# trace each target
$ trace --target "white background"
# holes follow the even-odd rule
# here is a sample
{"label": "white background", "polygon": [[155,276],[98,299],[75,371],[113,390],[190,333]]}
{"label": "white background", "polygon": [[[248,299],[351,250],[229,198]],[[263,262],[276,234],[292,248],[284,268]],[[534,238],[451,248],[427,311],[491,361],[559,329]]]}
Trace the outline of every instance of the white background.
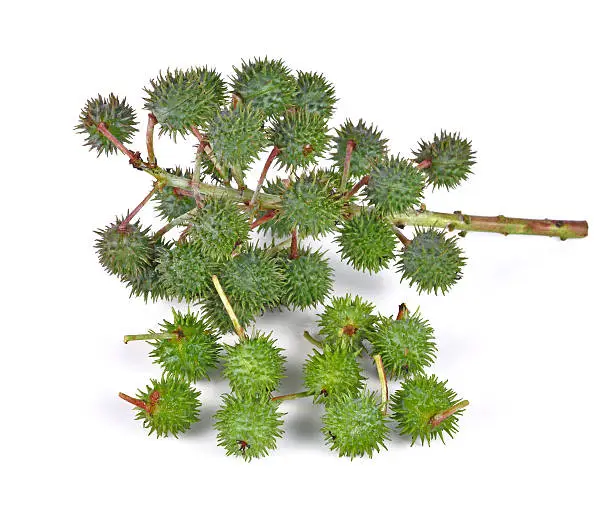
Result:
{"label": "white background", "polygon": [[[610,509],[603,487],[610,484],[610,218],[607,214],[611,184],[610,15],[605,2],[330,2],[108,2],[26,2],[3,8],[0,139],[2,150],[2,251],[1,454],[0,508],[4,511],[297,511],[397,509],[407,511],[602,511]],[[336,293],[356,292],[375,302],[380,312],[391,316],[402,301],[420,309],[436,330],[440,354],[432,370],[470,402],[454,441],[412,447],[395,435],[388,449],[370,460],[342,460],[322,445],[318,409],[305,400],[284,403],[286,437],[268,458],[246,464],[217,448],[211,418],[224,385],[219,378],[200,384],[204,400],[201,422],[179,440],[148,438],[117,391],[132,393],[157,374],[145,344],[122,345],[122,334],[147,331],[168,315],[171,305],[130,300],[124,287],[100,268],[93,249],[94,231],[139,202],[149,188],[149,180],[118,156],[96,159],[72,130],[84,101],[98,93],[126,95],[145,123],[141,88],[161,69],[209,64],[228,76],[241,59],[267,55],[283,59],[294,69],[321,71],[335,84],[339,102],[334,124],[361,117],[380,126],[394,151],[407,156],[418,140],[440,129],[458,130],[473,141],[478,161],[472,179],[457,191],[427,195],[429,209],[482,214],[589,220],[590,236],[583,240],[562,242],[548,238],[471,234],[461,242],[469,259],[462,281],[446,296],[417,296],[392,270],[373,277],[351,270],[329,251],[336,270]],[[310,348],[299,333],[315,329],[316,311],[265,315],[257,327],[275,332],[291,361],[281,393],[300,390],[300,361]],[[175,146],[163,138],[156,149],[161,165],[191,164],[192,140]],[[142,214],[146,223],[160,224],[149,207]],[[145,151],[142,132],[133,147]]]}

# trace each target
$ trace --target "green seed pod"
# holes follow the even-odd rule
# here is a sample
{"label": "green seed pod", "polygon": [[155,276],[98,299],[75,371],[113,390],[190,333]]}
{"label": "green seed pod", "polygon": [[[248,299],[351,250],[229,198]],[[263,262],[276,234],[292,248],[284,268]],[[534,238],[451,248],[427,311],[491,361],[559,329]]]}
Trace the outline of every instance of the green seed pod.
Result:
{"label": "green seed pod", "polygon": [[152,379],[151,384],[146,386],[146,391],[138,390],[137,401],[141,401],[141,406],[136,406],[136,420],[142,420],[144,428],[149,430],[149,435],[155,432],[158,438],[170,434],[176,437],[190,428],[191,424],[199,420],[199,410],[201,403],[199,399],[200,392],[181,379],[173,376],[163,376],[160,381]]}
{"label": "green seed pod", "polygon": [[226,449],[226,454],[241,457],[248,461],[252,459],[267,456],[269,451],[276,449],[276,441],[285,433],[281,428],[283,423],[282,418],[284,414],[278,411],[279,402],[271,401],[269,397],[264,396],[256,397],[251,396],[245,397],[224,394],[221,409],[215,414],[218,445]]}
{"label": "green seed pod", "polygon": [[85,146],[89,146],[90,150],[96,150],[99,157],[103,152],[107,155],[118,151],[115,145],[96,128],[103,122],[109,132],[124,144],[129,144],[132,140],[133,135],[137,130],[136,114],[133,108],[126,103],[126,99],[119,101],[118,97],[111,93],[107,99],[100,95],[89,100],[81,111],[79,118],[79,122],[74,129],[79,133],[86,134]]}
{"label": "green seed pod", "polygon": [[159,124],[161,134],[167,133],[175,139],[177,134],[184,136],[189,132],[192,126],[203,126],[214,117],[226,100],[226,86],[218,73],[205,67],[198,67],[185,70],[166,71],[165,76],[160,73],[158,78],[150,81],[150,89],[144,89],[148,96],[145,100],[145,108],[154,114]]}
{"label": "green seed pod", "polygon": [[332,277],[333,271],[328,261],[320,251],[312,251],[308,249],[299,251],[297,259],[291,259],[284,255],[279,259],[286,281],[282,295],[281,303],[290,307],[302,310],[308,307],[312,307],[324,301],[329,295],[333,285]]}
{"label": "green seed pod", "polygon": [[121,280],[131,288],[130,297],[142,297],[146,303],[150,299],[154,302],[160,299],[170,299],[166,285],[162,279],[159,267],[159,262],[171,249],[171,245],[162,241],[155,241],[152,245],[152,254],[150,263],[145,266],[139,275],[125,277]]}
{"label": "green seed pod", "polygon": [[400,434],[410,436],[413,444],[419,439],[429,445],[432,440],[439,437],[444,443],[444,434],[448,434],[452,438],[458,430],[458,419],[468,402],[456,400],[457,395],[453,390],[446,387],[447,381],[442,382],[434,375],[430,376],[417,375],[404,381],[400,389],[391,397],[392,415],[393,420],[397,422],[400,429]]}
{"label": "green seed pod", "polygon": [[332,116],[337,99],[333,85],[322,75],[317,73],[297,71],[297,92],[294,100],[295,106],[302,110],[317,114],[326,119]]}
{"label": "green seed pod", "polygon": [[316,163],[317,159],[323,155],[327,149],[330,139],[326,119],[318,114],[302,110],[286,112],[282,117],[277,116],[273,118],[269,136],[271,141],[280,151],[277,157],[277,161],[288,169],[305,168]]}
{"label": "green seed pod", "polygon": [[269,184],[264,188],[266,192],[280,195],[282,204],[276,217],[262,226],[263,230],[272,232],[273,236],[284,237],[289,235],[297,227],[301,236],[309,236],[317,238],[334,230],[337,224],[342,218],[342,201],[334,195],[330,180],[330,176],[319,171],[301,175],[294,181],[286,185],[279,179]]}
{"label": "green seed pod", "polygon": [[211,261],[202,254],[199,248],[192,243],[185,243],[177,245],[161,257],[158,268],[162,283],[170,297],[191,302],[206,298],[214,293],[211,276],[218,271],[218,264]]}
{"label": "green seed pod", "polygon": [[164,334],[171,334],[174,338],[166,339],[154,339],[151,343],[153,349],[148,356],[155,358],[154,362],[161,365],[165,373],[194,382],[204,378],[209,379],[209,372],[218,364],[221,347],[218,342],[219,336],[214,332],[206,321],[188,310],[184,315],[172,308],[173,321],[164,320],[160,325]]}
{"label": "green seed pod", "polygon": [[123,224],[124,218],[116,218],[115,222],[108,226],[95,232],[98,237],[95,242],[95,247],[97,251],[100,264],[111,274],[124,278],[133,278],[144,274],[151,263],[153,255],[151,239],[149,235],[149,229],[143,229],[139,221]]}
{"label": "green seed pod", "polygon": [[331,305],[327,306],[322,314],[319,314],[319,323],[321,335],[324,335],[328,343],[345,345],[356,349],[360,349],[360,344],[362,340],[368,336],[376,318],[372,313],[374,309],[374,305],[364,300],[359,296],[354,297],[348,294],[343,297],[333,297],[331,301]]}
{"label": "green seed pod", "polygon": [[249,235],[249,227],[247,215],[238,208],[237,204],[225,198],[207,198],[206,202],[196,212],[192,220],[193,225],[189,233],[190,238],[193,244],[198,247],[202,254],[215,261],[227,260],[239,242],[247,242]]}
{"label": "green seed pod", "polygon": [[432,364],[435,358],[436,347],[433,330],[426,320],[422,319],[418,310],[413,314],[407,314],[403,318],[395,320],[391,318],[380,317],[375,328],[369,337],[375,354],[380,354],[385,369],[391,379],[413,374],[422,373],[424,369]]}
{"label": "green seed pod", "polygon": [[357,456],[361,457],[367,454],[371,458],[374,451],[379,452],[381,447],[386,448],[384,442],[389,439],[388,433],[389,429],[379,404],[373,393],[362,391],[355,396],[345,394],[326,404],[326,412],[322,418],[323,426],[322,431],[325,435],[325,439],[331,450],[337,450],[340,456],[347,456],[352,459]]}
{"label": "green seed pod", "polygon": [[372,125],[368,127],[364,121],[360,119],[356,125],[348,118],[343,125],[336,129],[337,135],[333,137],[334,149],[332,154],[332,158],[338,168],[343,169],[345,163],[347,150],[347,145],[349,141],[353,141],[354,145],[351,156],[350,163],[350,175],[353,177],[360,177],[369,174],[374,164],[387,156],[387,139],[382,137],[382,133]]}
{"label": "green seed pod", "polygon": [[242,396],[259,395],[265,396],[277,388],[283,376],[286,358],[281,354],[282,350],[274,345],[276,341],[271,336],[256,331],[252,336],[244,338],[238,343],[232,346],[226,344],[226,354],[224,372],[224,376],[229,380],[229,384],[233,392]]}
{"label": "green seed pod", "polygon": [[361,373],[361,369],[356,359],[357,353],[352,349],[346,347],[334,346],[326,344],[322,353],[315,349],[313,353],[305,363],[303,368],[305,389],[312,394],[315,402],[328,402],[344,395],[354,396],[363,388],[365,379]]}
{"label": "green seed pod", "polygon": [[265,307],[278,306],[285,284],[285,280],[279,262],[260,249],[252,246],[245,246],[239,255],[231,259],[225,264],[220,273],[219,279],[232,306],[244,312],[260,313]]}
{"label": "green seed pod", "polygon": [[256,159],[258,154],[268,143],[263,127],[265,116],[261,111],[239,103],[236,108],[231,110],[221,110],[208,126],[208,136],[211,146],[220,165],[242,172]]}
{"label": "green seed pod", "polygon": [[339,235],[335,238],[335,242],[339,243],[341,251],[341,258],[360,271],[377,272],[388,267],[389,262],[395,257],[394,252],[396,244],[396,238],[391,223],[378,215],[375,211],[362,210],[361,214],[355,216],[344,222],[339,231]]}
{"label": "green seed pod", "polygon": [[289,69],[282,60],[270,60],[266,57],[262,59],[257,58],[247,63],[243,60],[240,69],[234,67],[235,76],[232,81],[233,92],[245,103],[256,109],[262,110],[266,116],[281,115],[293,102],[296,90],[296,82]]}
{"label": "green seed pod", "polygon": [[462,250],[457,246],[457,237],[445,238],[443,231],[432,228],[423,229],[417,228],[411,243],[405,247],[401,254],[397,266],[402,275],[401,280],[410,280],[410,286],[416,283],[418,292],[433,292],[437,295],[439,289],[443,295],[462,277],[461,269],[465,263]]}
{"label": "green seed pod", "polygon": [[420,141],[418,151],[414,151],[415,159],[421,163],[427,161],[431,164],[423,166],[423,171],[426,175],[429,184],[433,185],[433,189],[444,187],[448,190],[454,188],[467,178],[472,172],[470,168],[475,162],[474,157],[475,153],[471,148],[471,142],[466,139],[462,139],[458,133],[448,133],[442,130],[440,135],[435,134],[433,142]]}
{"label": "green seed pod", "polygon": [[404,212],[419,204],[423,198],[423,191],[425,187],[425,179],[421,172],[408,161],[399,157],[392,157],[378,163],[372,168],[366,191],[367,198],[370,204],[374,206],[377,211],[384,215]]}
{"label": "green seed pod", "polygon": [[[158,212],[159,216],[167,221],[171,221],[193,209],[197,206],[193,195],[181,189],[167,185],[156,191],[153,200],[156,202],[155,209]],[[193,170],[187,169],[184,173],[180,167],[176,167],[172,172],[173,175],[191,180],[193,177]]]}

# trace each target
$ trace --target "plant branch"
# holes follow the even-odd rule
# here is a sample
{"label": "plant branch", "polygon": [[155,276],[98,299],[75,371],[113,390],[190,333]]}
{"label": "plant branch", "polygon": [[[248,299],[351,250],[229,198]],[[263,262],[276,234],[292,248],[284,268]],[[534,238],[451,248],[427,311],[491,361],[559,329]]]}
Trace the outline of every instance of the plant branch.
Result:
{"label": "plant branch", "polygon": [[100,122],[96,127],[99,132],[100,132],[120,150],[123,154],[127,156],[132,164],[136,165],[140,159],[139,154],[131,151],[122,143],[109,131],[104,122]]}
{"label": "plant branch", "polygon": [[261,188],[266,177],[268,171],[275,157],[280,153],[280,149],[276,146],[274,146],[269,155],[265,163],[258,181],[254,192],[250,201],[250,207],[254,213],[257,206],[257,201]]}
{"label": "plant branch", "polygon": [[124,231],[129,223],[134,217],[152,197],[157,189],[157,185],[155,185],[149,193],[145,197],[126,218],[122,221],[118,227],[118,231]]}
{"label": "plant branch", "polygon": [[384,415],[387,415],[388,411],[388,402],[389,398],[388,385],[386,375],[382,361],[382,358],[380,354],[373,355],[373,357],[377,370],[380,382],[381,390],[381,409]]}
{"label": "plant branch", "polygon": [[220,297],[223,304],[231,320],[237,335],[242,340],[246,337],[246,333],[244,329],[240,324],[238,319],[216,275],[212,275],[212,280],[215,288]]}
{"label": "plant branch", "polygon": [[148,122],[146,134],[146,143],[148,155],[148,163],[153,166],[157,165],[157,161],[155,156],[154,149],[153,139],[154,133],[154,127],[157,123],[157,119],[153,113],[148,113]]}
{"label": "plant branch", "polygon": [[469,405],[469,401],[463,400],[458,403],[447,409],[439,413],[434,415],[428,422],[434,427],[438,426],[440,424],[445,420],[454,414],[458,411],[465,408]]}

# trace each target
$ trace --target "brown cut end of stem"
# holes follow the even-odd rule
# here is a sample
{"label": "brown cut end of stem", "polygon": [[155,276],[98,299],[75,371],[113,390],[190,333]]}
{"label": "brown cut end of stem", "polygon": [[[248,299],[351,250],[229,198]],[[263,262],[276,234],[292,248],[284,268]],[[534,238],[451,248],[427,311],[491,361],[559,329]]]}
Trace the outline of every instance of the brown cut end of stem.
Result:
{"label": "brown cut end of stem", "polygon": [[398,309],[398,313],[396,319],[397,320],[403,320],[409,313],[409,311],[406,304],[404,303],[403,303],[399,305]]}
{"label": "brown cut end of stem", "polygon": [[292,230],[292,235],[290,253],[289,258],[293,260],[299,258],[298,245],[297,229],[293,229],[295,230]]}

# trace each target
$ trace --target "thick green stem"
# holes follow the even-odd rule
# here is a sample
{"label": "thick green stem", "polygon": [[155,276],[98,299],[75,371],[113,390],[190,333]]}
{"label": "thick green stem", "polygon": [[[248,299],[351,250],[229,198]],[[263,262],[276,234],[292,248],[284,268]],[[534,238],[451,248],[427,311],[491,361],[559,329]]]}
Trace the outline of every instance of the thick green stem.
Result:
{"label": "thick green stem", "polygon": [[313,337],[308,331],[304,331],[303,334],[304,338],[310,342],[314,345],[322,349],[324,347],[322,343]]}
{"label": "thick green stem", "polygon": [[376,365],[377,370],[379,377],[381,389],[381,409],[384,415],[387,415],[388,409],[388,399],[389,401],[388,385],[386,375],[382,361],[382,356],[379,354],[373,356],[374,361]]}
{"label": "thick green stem", "polygon": [[411,225],[444,228],[451,230],[501,233],[505,235],[515,234],[526,235],[538,235],[554,237],[558,237],[562,240],[573,238],[582,238],[588,236],[588,225],[586,221],[576,221],[541,219],[511,218],[502,215],[494,216],[480,216],[463,214],[459,210],[451,214],[428,211],[413,210],[402,214],[389,216],[390,221],[397,226]]}
{"label": "thick green stem", "polygon": [[124,335],[124,343],[128,343],[129,341],[142,340],[166,340],[175,338],[178,336],[174,333],[165,332],[161,333],[152,333],[142,334]]}
{"label": "thick green stem", "polygon": [[291,400],[303,397],[308,397],[313,395],[311,393],[307,391],[302,391],[304,392],[301,392],[277,396],[271,398],[271,401],[282,401]]}
{"label": "thick green stem", "polygon": [[469,401],[463,400],[458,403],[447,409],[433,416],[429,421],[429,422],[434,428],[440,424],[445,420],[460,410],[465,408],[469,405]]}

